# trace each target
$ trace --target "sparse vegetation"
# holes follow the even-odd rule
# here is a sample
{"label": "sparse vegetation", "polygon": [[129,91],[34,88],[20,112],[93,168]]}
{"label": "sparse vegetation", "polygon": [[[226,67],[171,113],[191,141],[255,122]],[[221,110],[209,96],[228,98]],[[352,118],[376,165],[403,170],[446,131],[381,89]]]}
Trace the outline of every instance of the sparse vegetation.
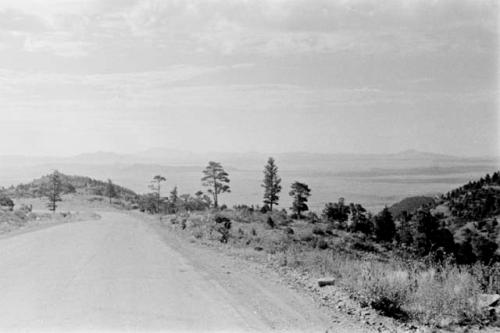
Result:
{"label": "sparse vegetation", "polygon": [[[335,276],[338,282],[338,286],[347,291],[361,304],[371,307],[384,315],[430,325],[438,325],[443,322],[454,324],[482,323],[488,316],[484,309],[479,308],[476,299],[480,293],[500,293],[500,265],[493,266],[489,271],[483,263],[472,266],[458,266],[449,260],[437,262],[430,257],[405,259],[399,256],[396,250],[387,250],[368,240],[361,234],[354,234],[341,230],[337,231],[342,237],[334,237],[323,231],[330,225],[327,221],[312,224],[305,220],[296,221],[285,227],[268,228],[267,215],[257,211],[250,212],[249,221],[239,220],[239,211],[230,210],[221,215],[206,215],[202,213],[189,216],[185,232],[192,234],[195,238],[227,243],[235,248],[246,248],[266,255],[263,260],[271,260],[272,264],[315,276]],[[221,229],[221,223],[233,222],[231,228]],[[282,217],[273,215],[279,226]]]}
{"label": "sparse vegetation", "polygon": [[[60,172],[58,172],[60,183],[60,195],[76,194],[80,195],[99,196],[106,196],[106,190],[109,184],[109,183],[93,179],[89,177],[66,175]],[[3,194],[14,199],[19,198],[41,198],[47,196],[47,192],[50,187],[51,175],[47,175],[26,184],[21,184],[3,190]],[[132,204],[137,202],[138,198],[137,194],[131,190],[118,185],[113,184],[117,196],[115,197]]]}
{"label": "sparse vegetation", "polygon": [[[477,302],[479,295],[500,293],[500,263],[495,257],[499,228],[496,219],[484,220],[453,228],[446,216],[437,214],[436,207],[425,200],[421,206],[410,213],[404,210],[394,219],[390,208],[386,207],[378,214],[372,217],[360,204],[345,204],[343,199],[326,205],[321,218],[314,216],[303,216],[304,194],[310,191],[307,185],[294,183],[294,195],[302,195],[295,206],[291,216],[282,211],[261,211],[258,207],[239,205],[211,217],[210,212],[192,214],[187,219],[185,231],[197,238],[224,242],[236,248],[247,249],[267,255],[261,260],[270,260],[272,264],[313,276],[334,276],[338,282],[337,286],[351,294],[361,305],[370,307],[387,316],[433,326],[492,323],[496,319]],[[217,227],[222,220],[231,222],[231,227],[222,232]],[[454,235],[452,230],[461,232]]]}

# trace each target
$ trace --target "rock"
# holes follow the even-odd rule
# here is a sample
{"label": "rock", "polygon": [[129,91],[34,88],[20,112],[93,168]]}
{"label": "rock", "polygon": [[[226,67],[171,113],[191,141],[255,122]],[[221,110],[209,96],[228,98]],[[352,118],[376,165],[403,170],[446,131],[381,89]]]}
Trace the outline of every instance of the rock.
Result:
{"label": "rock", "polygon": [[500,295],[498,294],[479,294],[477,300],[477,304],[479,308],[482,308],[495,307],[500,304]]}
{"label": "rock", "polygon": [[335,279],[331,277],[327,277],[325,278],[321,278],[317,280],[318,284],[319,287],[330,286],[334,285],[335,283]]}

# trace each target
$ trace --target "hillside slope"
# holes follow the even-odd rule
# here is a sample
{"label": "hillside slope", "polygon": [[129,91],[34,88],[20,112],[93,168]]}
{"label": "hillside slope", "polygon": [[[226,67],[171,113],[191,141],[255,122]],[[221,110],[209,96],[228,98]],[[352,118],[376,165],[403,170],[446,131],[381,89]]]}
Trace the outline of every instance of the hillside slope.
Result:
{"label": "hillside slope", "polygon": [[[74,193],[90,195],[105,195],[108,184],[109,183],[88,177],[82,176],[67,175],[59,173],[60,177],[62,194],[70,194]],[[45,175],[26,184],[20,184],[16,186],[12,186],[4,190],[4,194],[14,198],[36,198],[45,196],[49,182],[49,175]],[[136,201],[138,196],[135,192],[127,188],[113,184],[117,197],[129,201]]]}

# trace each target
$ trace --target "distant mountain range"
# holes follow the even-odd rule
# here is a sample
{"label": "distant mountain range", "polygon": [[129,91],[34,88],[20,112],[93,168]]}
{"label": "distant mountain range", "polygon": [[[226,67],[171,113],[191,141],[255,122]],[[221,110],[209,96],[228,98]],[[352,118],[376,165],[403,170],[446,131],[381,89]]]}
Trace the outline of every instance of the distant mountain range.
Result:
{"label": "distant mountain range", "polygon": [[[353,162],[358,161],[411,161],[428,166],[440,166],[440,163],[485,163],[498,162],[498,158],[471,158],[409,150],[393,154],[358,154],[338,153],[334,154],[326,153],[319,153],[297,152],[270,154],[254,152],[234,153],[217,152],[197,153],[180,150],[161,148],[153,148],[132,154],[119,154],[111,152],[102,152],[88,153],[65,157],[38,156],[32,157],[20,155],[8,155],[0,156],[0,165],[6,166],[13,165],[56,164],[153,164],[175,166],[201,166],[212,160],[220,161],[225,164],[240,168],[259,166],[263,165],[269,156],[273,156],[277,161],[286,164],[306,165],[310,163],[322,165],[332,163],[336,164],[343,161]],[[423,165],[414,165],[418,168]]]}

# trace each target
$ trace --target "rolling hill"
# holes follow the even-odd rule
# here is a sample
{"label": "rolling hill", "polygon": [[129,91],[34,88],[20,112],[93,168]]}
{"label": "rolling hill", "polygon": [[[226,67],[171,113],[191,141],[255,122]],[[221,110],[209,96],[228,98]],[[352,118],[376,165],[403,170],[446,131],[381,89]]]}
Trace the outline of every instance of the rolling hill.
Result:
{"label": "rolling hill", "polygon": [[[75,193],[91,195],[105,195],[108,184],[109,183],[88,177],[69,175],[59,173],[61,182],[61,188],[62,194],[68,194]],[[13,198],[35,198],[44,196],[49,183],[49,175],[45,175],[30,182],[29,183],[21,184],[4,189],[4,194]],[[118,197],[127,201],[133,201],[137,200],[138,195],[133,191],[127,188],[114,184],[113,184]]]}

